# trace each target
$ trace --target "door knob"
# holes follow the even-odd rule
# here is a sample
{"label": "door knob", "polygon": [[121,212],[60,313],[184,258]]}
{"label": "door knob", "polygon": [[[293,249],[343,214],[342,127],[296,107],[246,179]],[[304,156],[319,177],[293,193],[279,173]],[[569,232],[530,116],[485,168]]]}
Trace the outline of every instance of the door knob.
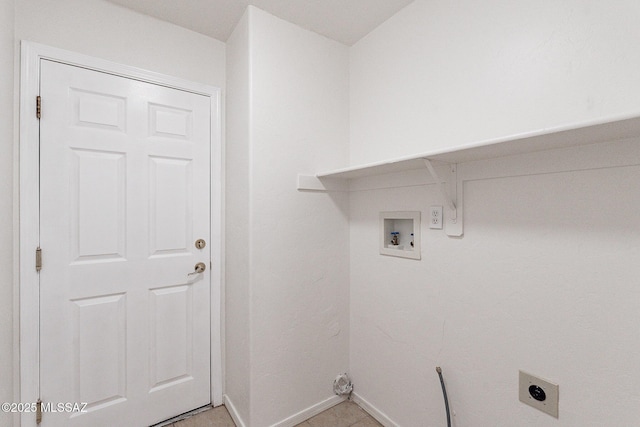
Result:
{"label": "door knob", "polygon": [[202,262],[200,262],[195,265],[194,270],[193,272],[188,274],[188,276],[190,276],[202,273],[206,270],[206,265]]}

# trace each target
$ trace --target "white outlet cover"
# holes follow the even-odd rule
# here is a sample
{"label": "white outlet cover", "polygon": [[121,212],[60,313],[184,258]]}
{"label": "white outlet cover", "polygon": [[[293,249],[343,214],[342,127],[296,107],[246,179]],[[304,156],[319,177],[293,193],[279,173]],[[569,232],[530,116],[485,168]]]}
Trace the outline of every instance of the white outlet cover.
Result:
{"label": "white outlet cover", "polygon": [[[524,403],[529,405],[558,419],[559,386],[544,379],[519,370],[519,400]],[[537,393],[540,393],[539,388],[543,391],[545,396],[544,400],[538,400],[533,397],[530,390],[533,390],[535,395],[536,390],[531,387],[538,387]]]}
{"label": "white outlet cover", "polygon": [[429,212],[429,229],[443,229],[443,206],[431,206]]}

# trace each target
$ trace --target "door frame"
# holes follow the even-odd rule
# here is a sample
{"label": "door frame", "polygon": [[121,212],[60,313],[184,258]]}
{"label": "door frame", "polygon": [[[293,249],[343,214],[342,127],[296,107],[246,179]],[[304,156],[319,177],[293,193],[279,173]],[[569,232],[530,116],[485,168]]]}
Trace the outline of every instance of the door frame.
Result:
{"label": "door frame", "polygon": [[[211,154],[210,183],[211,199],[210,220],[211,242],[211,401],[214,406],[223,404],[223,340],[224,324],[222,298],[224,279],[224,241],[223,236],[224,206],[223,187],[224,169],[223,154],[221,89],[216,87],[198,83],[65,50],[27,41],[21,41],[20,104],[19,137],[19,227],[17,277],[19,346],[16,350],[19,363],[19,378],[20,390],[16,402],[37,402],[40,393],[39,374],[40,369],[39,352],[39,275],[35,268],[35,251],[39,244],[39,122],[36,116],[36,99],[40,91],[40,61],[44,59],[202,95],[209,97],[211,104],[211,127],[210,132]],[[19,420],[22,425],[35,425],[35,413],[22,413]],[[43,248],[43,268],[46,268],[46,254],[47,248]]]}

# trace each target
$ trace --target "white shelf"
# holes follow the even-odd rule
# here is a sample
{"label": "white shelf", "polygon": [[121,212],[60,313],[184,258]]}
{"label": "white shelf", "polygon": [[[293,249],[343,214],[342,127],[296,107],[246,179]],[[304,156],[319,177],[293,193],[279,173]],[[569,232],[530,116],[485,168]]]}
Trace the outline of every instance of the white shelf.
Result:
{"label": "white shelf", "polygon": [[[426,168],[423,159],[427,159],[455,164],[473,161],[561,148],[593,144],[635,137],[640,137],[640,115],[634,115],[604,120],[575,124],[514,135],[507,137],[464,144],[456,147],[417,154],[384,161],[354,166],[318,173],[314,176],[321,179],[328,178],[349,179]],[[302,190],[306,188],[298,186]],[[309,188],[315,190],[320,188]]]}
{"label": "white shelf", "polygon": [[[464,206],[463,183],[457,172],[459,164],[469,162],[564,148],[590,145],[640,137],[640,114],[551,128],[489,140],[479,141],[450,148],[417,154],[384,161],[354,166],[318,173],[314,175],[298,175],[298,190],[309,191],[348,191],[350,179],[426,168],[436,183],[447,206],[443,215],[443,220],[446,234],[453,237],[460,237],[463,233],[463,212]],[[448,169],[442,180],[431,161],[448,162]]]}

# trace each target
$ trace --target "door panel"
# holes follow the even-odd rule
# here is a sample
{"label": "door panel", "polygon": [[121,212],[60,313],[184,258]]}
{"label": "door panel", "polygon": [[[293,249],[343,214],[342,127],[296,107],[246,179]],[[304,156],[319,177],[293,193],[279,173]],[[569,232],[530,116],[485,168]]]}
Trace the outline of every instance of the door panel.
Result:
{"label": "door panel", "polygon": [[71,100],[70,105],[73,110],[70,116],[75,126],[84,126],[117,131],[126,132],[125,126],[126,108],[126,98],[111,95],[103,93],[97,93],[71,88],[70,91]]}
{"label": "door panel", "polygon": [[209,245],[200,250],[193,244],[198,237],[210,241],[210,101],[208,97],[45,60],[41,61],[41,92],[43,108],[41,123],[41,245],[45,257],[40,277],[40,335],[41,399],[45,402],[87,402],[86,414],[45,413],[42,426],[146,426],[210,403],[210,271],[189,276],[197,262],[210,263]]}
{"label": "door panel", "polygon": [[75,225],[70,230],[72,234],[71,239],[73,261],[122,260],[126,258],[125,250],[126,198],[126,159],[124,153],[118,153],[77,149],[71,149],[71,199],[71,223]]}
{"label": "door panel", "polygon": [[187,380],[192,378],[193,340],[192,332],[193,290],[191,285],[182,285],[151,290],[150,335],[151,339],[150,352],[151,381],[150,382],[152,391],[165,387],[173,383]]}
{"label": "door panel", "polygon": [[192,172],[191,160],[186,159],[159,157],[151,156],[149,160],[150,204],[150,234],[151,256],[189,253],[189,243],[194,241],[191,232],[193,228],[190,212],[193,206],[191,190]]}
{"label": "door panel", "polygon": [[77,369],[75,389],[77,402],[87,402],[89,411],[97,406],[119,401],[126,397],[126,294],[117,294],[73,301],[74,320],[73,329],[73,363]]}

